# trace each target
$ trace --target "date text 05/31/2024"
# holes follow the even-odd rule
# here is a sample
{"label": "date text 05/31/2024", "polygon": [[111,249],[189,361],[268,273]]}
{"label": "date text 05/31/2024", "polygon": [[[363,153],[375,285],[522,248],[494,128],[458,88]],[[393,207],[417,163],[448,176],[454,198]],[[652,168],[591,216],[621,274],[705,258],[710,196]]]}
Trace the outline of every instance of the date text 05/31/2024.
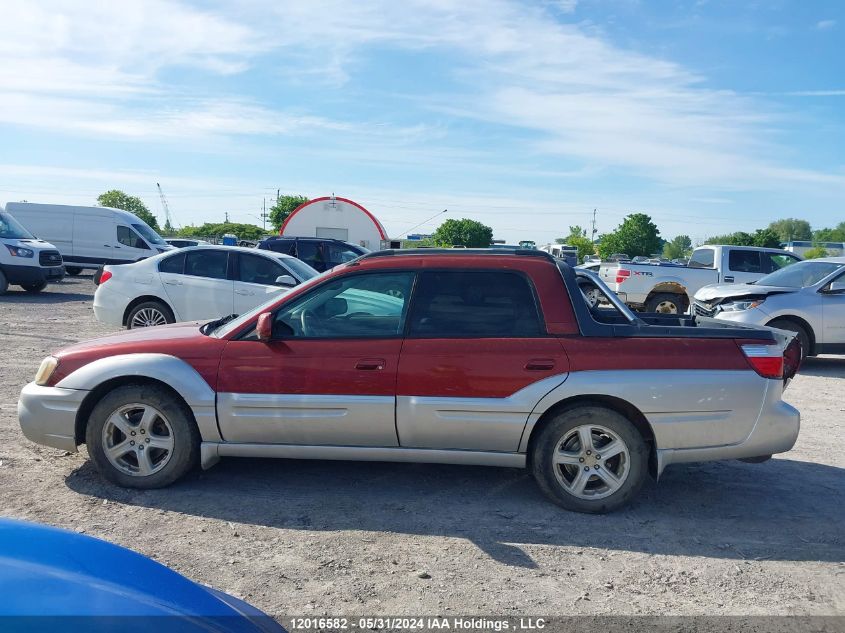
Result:
{"label": "date text 05/31/2024", "polygon": [[441,630],[476,631],[522,631],[541,630],[545,628],[546,620],[542,618],[521,617],[517,618],[453,617],[367,617],[352,618],[323,616],[325,617],[293,617],[289,622],[291,630],[299,631],[322,630],[348,630],[361,629],[366,630],[403,631],[416,630],[420,631]]}

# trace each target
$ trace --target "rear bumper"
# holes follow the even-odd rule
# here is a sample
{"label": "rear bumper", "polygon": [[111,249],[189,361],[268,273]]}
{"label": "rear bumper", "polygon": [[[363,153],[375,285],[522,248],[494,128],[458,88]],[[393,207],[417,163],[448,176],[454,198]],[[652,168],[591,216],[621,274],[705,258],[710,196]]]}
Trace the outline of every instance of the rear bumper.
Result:
{"label": "rear bumper", "polygon": [[800,429],[800,412],[792,406],[780,399],[782,391],[778,382],[773,380],[767,391],[765,401],[755,424],[748,436],[742,441],[732,445],[677,449],[657,449],[658,475],[668,464],[677,463],[696,462],[748,458],[771,455],[788,451],[795,445]]}
{"label": "rear bumper", "polygon": [[96,319],[100,322],[104,324],[120,327],[124,325],[123,318],[127,307],[131,299],[115,292],[103,292],[98,289],[94,296],[93,309]]}
{"label": "rear bumper", "polygon": [[23,387],[18,403],[18,418],[23,434],[30,440],[39,444],[73,452],[77,452],[77,444],[75,440],[75,425],[77,412],[88,391],[53,387],[40,386],[32,382]]}
{"label": "rear bumper", "polygon": [[65,270],[64,266],[53,266],[49,267],[12,265],[2,265],[2,270],[9,283],[14,285],[25,284],[35,284],[45,282],[49,283],[61,281],[65,275]]}

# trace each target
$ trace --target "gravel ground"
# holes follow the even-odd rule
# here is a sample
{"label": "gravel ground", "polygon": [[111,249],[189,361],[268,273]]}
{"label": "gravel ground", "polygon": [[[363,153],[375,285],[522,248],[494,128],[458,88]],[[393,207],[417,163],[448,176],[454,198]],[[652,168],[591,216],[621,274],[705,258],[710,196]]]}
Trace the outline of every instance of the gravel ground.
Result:
{"label": "gravel ground", "polygon": [[93,318],[91,276],[72,278],[35,297],[13,290],[0,299],[0,338],[4,357],[0,365],[0,514],[60,526],[112,541],[146,554],[193,579],[240,596],[269,613],[281,615],[495,614],[499,615],[610,614],[844,615],[845,599],[845,357],[809,359],[785,397],[802,411],[802,430],[795,449],[762,465],[733,462],[669,467],[659,485],[649,484],[634,507],[606,517],[568,513],[547,502],[524,471],[510,469],[406,464],[229,459],[169,489],[145,492],[124,490],[102,482],[82,452],[70,454],[32,444],[21,435],[16,418],[16,397],[46,354],[69,343],[110,332]]}

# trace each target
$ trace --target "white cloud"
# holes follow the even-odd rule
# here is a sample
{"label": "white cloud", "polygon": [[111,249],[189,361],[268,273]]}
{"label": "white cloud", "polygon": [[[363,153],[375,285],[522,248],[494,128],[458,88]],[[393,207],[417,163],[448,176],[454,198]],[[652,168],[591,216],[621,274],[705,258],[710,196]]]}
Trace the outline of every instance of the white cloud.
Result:
{"label": "white cloud", "polygon": [[815,26],[816,30],[829,30],[834,28],[837,24],[836,20],[828,19],[822,20],[817,22]]}

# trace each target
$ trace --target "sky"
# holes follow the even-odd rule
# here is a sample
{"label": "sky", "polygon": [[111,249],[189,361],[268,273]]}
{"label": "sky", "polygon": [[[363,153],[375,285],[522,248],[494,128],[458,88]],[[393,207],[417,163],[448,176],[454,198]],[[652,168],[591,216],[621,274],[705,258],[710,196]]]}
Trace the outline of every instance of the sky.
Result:
{"label": "sky", "polygon": [[649,213],[667,239],[685,233],[698,243],[711,235],[763,227],[778,217],[800,217],[819,229],[845,220],[845,3],[834,0],[597,0],[402,0],[245,0],[222,2],[0,0],[0,200],[93,205],[99,193],[115,187],[140,197],[164,223],[156,183],[162,183],[176,226],[225,219],[256,223],[278,194],[336,195],[355,199],[380,218],[391,237],[433,230],[444,218],[473,218],[493,227],[497,239],[546,243],[567,234],[571,225],[590,227],[594,208],[598,234],[613,230],[629,212]]}

